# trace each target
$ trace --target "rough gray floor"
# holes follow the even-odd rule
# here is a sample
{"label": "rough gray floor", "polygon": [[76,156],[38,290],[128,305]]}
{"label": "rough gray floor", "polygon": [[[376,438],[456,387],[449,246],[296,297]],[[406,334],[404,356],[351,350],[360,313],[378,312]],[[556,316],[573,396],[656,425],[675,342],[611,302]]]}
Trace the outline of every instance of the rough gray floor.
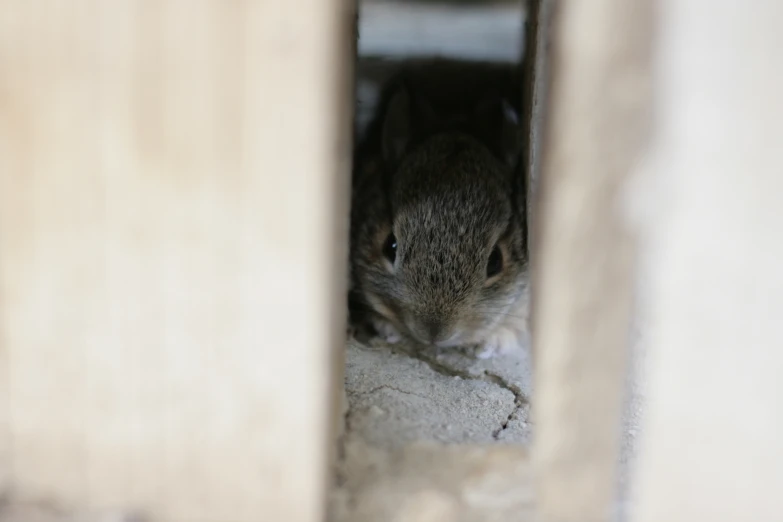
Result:
{"label": "rough gray floor", "polygon": [[530,366],[526,351],[490,360],[479,360],[468,353],[444,350],[440,352],[420,351],[404,346],[391,346],[380,343],[372,346],[364,346],[352,341],[347,347],[346,386],[350,406],[346,426],[350,436],[383,447],[394,447],[421,440],[444,443],[491,443],[499,441],[526,443],[530,433],[528,417],[530,374]]}
{"label": "rough gray floor", "polygon": [[[352,341],[347,345],[345,381],[347,400],[338,482],[333,497],[333,522],[442,520],[509,521],[529,519],[529,503],[527,446],[533,429],[528,417],[532,383],[530,357],[526,346],[515,354],[489,360],[477,360],[471,353],[452,350],[420,351],[404,345],[389,346],[379,341],[368,347]],[[407,55],[439,55],[504,61],[515,60],[519,54],[523,12],[511,6],[495,7],[482,12],[433,6],[413,7],[374,2],[363,5],[360,53],[382,55],[392,60]],[[620,464],[618,518],[624,518],[627,478],[640,421],[643,395],[637,378],[639,373],[639,335],[635,332],[630,343],[636,347],[630,365],[626,421],[623,427],[623,450]],[[376,58],[359,63],[357,118],[361,126],[371,114],[383,65]],[[477,483],[488,485],[481,504],[475,504],[472,487]]]}
{"label": "rough gray floor", "polygon": [[[403,345],[389,345],[378,341],[365,346],[354,341],[347,344],[345,381],[348,405],[339,471],[339,484],[333,498],[333,520],[340,522],[415,520],[515,520],[530,509],[529,472],[526,444],[532,431],[529,421],[530,365],[527,350],[489,360],[477,360],[472,353],[454,350],[422,351]],[[476,501],[475,484],[485,484],[480,503]]]}

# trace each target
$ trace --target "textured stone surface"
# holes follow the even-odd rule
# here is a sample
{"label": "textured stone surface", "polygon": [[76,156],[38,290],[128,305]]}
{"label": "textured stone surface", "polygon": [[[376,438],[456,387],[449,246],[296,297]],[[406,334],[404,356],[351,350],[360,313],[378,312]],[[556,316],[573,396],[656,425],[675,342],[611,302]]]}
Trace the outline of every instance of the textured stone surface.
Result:
{"label": "textured stone surface", "polygon": [[527,454],[526,445],[531,432],[529,421],[530,366],[526,350],[489,360],[478,360],[470,351],[444,350],[438,352],[376,342],[368,346],[353,342],[347,345],[345,383],[348,403],[336,491],[333,498],[333,518],[334,522],[444,520],[465,521],[519,520],[529,503]]}
{"label": "textured stone surface", "polygon": [[[346,423],[350,440],[358,438],[372,445],[390,448],[417,441],[429,441],[445,443],[491,443],[495,441],[525,442],[529,434],[527,419],[528,399],[522,390],[528,387],[522,381],[529,367],[523,352],[488,361],[475,359],[471,355],[454,351],[449,354],[420,352],[404,347],[391,347],[380,343],[369,347],[351,342],[347,348],[346,386],[350,407]],[[514,420],[512,433],[507,433],[510,420]]]}

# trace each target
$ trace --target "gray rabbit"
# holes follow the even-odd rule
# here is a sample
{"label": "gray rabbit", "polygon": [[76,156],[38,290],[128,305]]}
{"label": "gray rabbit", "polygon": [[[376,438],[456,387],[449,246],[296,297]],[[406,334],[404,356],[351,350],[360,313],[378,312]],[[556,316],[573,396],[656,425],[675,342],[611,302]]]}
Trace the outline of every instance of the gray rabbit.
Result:
{"label": "gray rabbit", "polygon": [[519,90],[518,71],[515,67],[441,59],[407,61],[385,85],[374,118],[355,150],[351,223],[351,286],[349,298],[351,321],[359,337],[378,334],[388,342],[406,341],[437,347],[477,346],[479,357],[487,357],[519,347],[527,331],[529,291],[523,178],[517,167],[520,155]]}

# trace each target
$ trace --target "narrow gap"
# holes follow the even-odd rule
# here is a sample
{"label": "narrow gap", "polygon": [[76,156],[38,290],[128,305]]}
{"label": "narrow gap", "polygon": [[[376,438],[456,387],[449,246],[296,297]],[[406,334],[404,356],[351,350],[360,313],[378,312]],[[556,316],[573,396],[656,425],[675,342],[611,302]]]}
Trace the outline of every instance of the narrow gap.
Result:
{"label": "narrow gap", "polygon": [[[495,441],[522,445],[528,440],[515,440],[509,426],[528,406],[528,398],[506,373],[491,365],[484,366],[471,355],[458,355],[459,351],[442,360],[430,350],[414,348],[404,335],[399,343],[386,346],[375,337],[372,349],[358,346],[368,344],[368,338],[360,327],[346,347],[346,395],[348,402],[339,454],[338,489],[342,487],[343,511],[333,509],[332,522],[354,521],[356,510],[367,509],[365,491],[374,491],[368,483],[384,474],[377,452],[405,450],[390,440],[398,422],[426,425],[431,419],[421,416],[438,409],[461,412],[466,416],[461,425],[469,425],[473,417],[484,415],[473,444],[489,445]],[[368,133],[377,132],[379,117],[378,104],[395,73],[412,61],[443,59],[460,64],[468,62],[521,68],[524,37],[524,0],[414,0],[357,0],[359,14],[355,90],[355,142],[361,144]],[[387,240],[390,232],[382,217],[392,211],[388,208],[356,206],[357,186],[378,169],[378,162],[366,162],[354,182],[352,240],[358,226],[368,228],[385,246],[395,243]],[[464,395],[473,395],[469,385],[477,382],[485,383],[475,389],[503,399],[484,407],[451,408],[449,384]],[[459,72],[453,84],[443,76],[422,88],[414,87],[413,105],[420,102],[419,95],[440,102],[462,86]],[[395,256],[402,252],[378,247],[378,263],[394,263]],[[411,361],[419,361],[434,372],[452,379],[427,382],[432,373],[418,365],[418,374],[411,368]],[[418,413],[412,397],[429,399],[428,410]],[[378,399],[377,418],[368,419],[367,405]],[[483,97],[477,93],[469,114],[479,111]],[[492,124],[480,132],[495,133],[498,120],[492,120]],[[361,294],[357,300],[360,309],[370,300]],[[377,431],[386,436],[381,444],[372,438]],[[521,77],[513,95],[522,98]],[[524,364],[513,358],[509,367],[523,368]],[[378,422],[378,429],[367,432],[365,426]],[[421,442],[450,443],[435,437]],[[525,186],[525,181],[509,180],[513,185]],[[466,221],[454,225],[464,228],[472,225]],[[434,109],[439,116],[444,106],[444,102]],[[378,191],[390,189],[384,180]],[[482,88],[495,94],[486,81]],[[376,332],[388,338],[395,336],[388,332]],[[467,78],[481,85],[482,78]],[[425,128],[414,126],[413,135]],[[390,205],[388,198],[383,197],[383,205]],[[488,144],[490,154],[498,152]],[[467,251],[476,248],[465,244]],[[524,176],[520,168],[516,176]],[[454,253],[449,250],[442,258]],[[378,393],[386,390],[398,393]],[[501,138],[491,135],[499,143]]]}

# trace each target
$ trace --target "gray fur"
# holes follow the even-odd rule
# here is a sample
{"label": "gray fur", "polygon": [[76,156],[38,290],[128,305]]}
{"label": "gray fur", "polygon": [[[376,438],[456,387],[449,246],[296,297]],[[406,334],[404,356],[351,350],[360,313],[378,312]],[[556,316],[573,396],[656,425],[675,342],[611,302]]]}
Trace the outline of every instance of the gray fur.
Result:
{"label": "gray fur", "polygon": [[[494,353],[518,342],[526,326],[528,271],[524,209],[517,208],[516,198],[519,150],[518,116],[511,102],[499,93],[514,91],[507,69],[495,71],[485,66],[438,61],[435,67],[418,64],[403,70],[390,84],[376,118],[378,131],[359,146],[355,161],[351,256],[352,288],[352,322],[392,341],[400,336],[421,344],[437,344],[443,346],[480,345]],[[475,85],[461,96],[457,87],[449,93],[450,106],[441,105],[417,85],[427,85],[427,70],[438,71],[446,67],[453,76],[462,68]],[[497,244],[503,252],[503,270],[498,276],[487,279],[487,262]],[[397,239],[396,259],[393,265],[386,259],[382,247],[391,231]],[[476,73],[485,74],[487,85],[475,84]]]}

